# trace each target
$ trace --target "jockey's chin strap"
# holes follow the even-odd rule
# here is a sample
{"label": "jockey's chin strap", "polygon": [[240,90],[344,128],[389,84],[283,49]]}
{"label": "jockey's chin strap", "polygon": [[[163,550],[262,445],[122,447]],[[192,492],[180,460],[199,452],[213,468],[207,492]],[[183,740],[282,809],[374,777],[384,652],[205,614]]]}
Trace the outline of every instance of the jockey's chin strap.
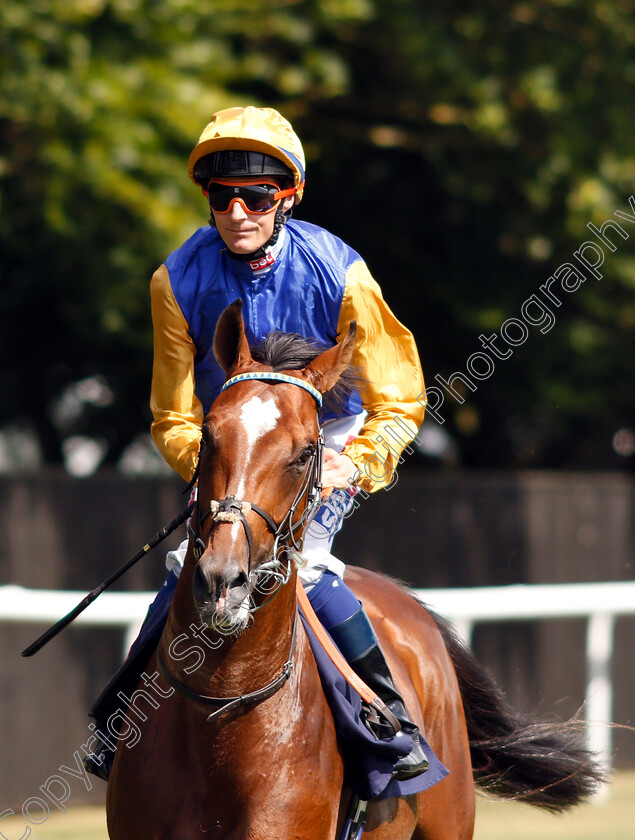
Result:
{"label": "jockey's chin strap", "polygon": [[[200,559],[207,546],[200,536],[200,530],[207,517],[211,516],[212,528],[215,523],[226,522],[231,523],[240,522],[243,527],[248,547],[248,569],[251,576],[253,549],[253,540],[250,527],[245,514],[252,511],[261,517],[274,537],[274,543],[272,552],[273,564],[277,563],[280,552],[290,549],[289,545],[280,546],[280,542],[290,541],[292,548],[298,553],[302,547],[296,535],[296,531],[301,531],[321,502],[322,485],[321,480],[324,443],[324,432],[320,429],[315,450],[308,461],[301,485],[287,513],[278,525],[269,514],[257,505],[246,500],[236,499],[234,495],[228,495],[222,500],[211,500],[208,509],[202,510],[197,502],[195,513],[196,522],[194,528],[188,521],[188,531],[193,544],[193,553],[196,560]],[[278,372],[259,371],[240,374],[227,380],[221,390],[225,390],[233,384],[249,380],[266,380],[298,385],[312,395],[320,409],[322,402],[322,395],[313,385],[302,379]],[[294,522],[297,508],[306,494],[307,504],[299,520]]]}

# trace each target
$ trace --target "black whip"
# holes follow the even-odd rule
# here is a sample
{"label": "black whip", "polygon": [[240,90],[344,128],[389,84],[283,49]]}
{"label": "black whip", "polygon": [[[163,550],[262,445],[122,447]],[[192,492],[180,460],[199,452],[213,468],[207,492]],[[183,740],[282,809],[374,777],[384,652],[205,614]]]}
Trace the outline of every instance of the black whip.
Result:
{"label": "black whip", "polygon": [[36,653],[62,630],[78,617],[99,595],[133,566],[139,560],[187,520],[195,506],[195,502],[191,502],[186,509],[154,535],[149,542],[115,572],[83,598],[81,602],[65,616],[44,632],[41,636],[22,652],[22,657],[29,657]]}

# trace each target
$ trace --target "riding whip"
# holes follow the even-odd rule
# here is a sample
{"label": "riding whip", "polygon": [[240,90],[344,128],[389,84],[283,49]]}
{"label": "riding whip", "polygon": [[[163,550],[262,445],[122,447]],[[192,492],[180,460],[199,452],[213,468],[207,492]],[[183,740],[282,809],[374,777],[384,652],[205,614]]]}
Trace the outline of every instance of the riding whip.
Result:
{"label": "riding whip", "polygon": [[195,506],[195,502],[191,502],[186,509],[154,535],[147,544],[102,583],[85,596],[79,604],[65,616],[44,632],[41,636],[22,652],[22,657],[29,657],[36,653],[62,630],[78,617],[99,595],[133,566],[139,560],[174,531],[187,520]]}

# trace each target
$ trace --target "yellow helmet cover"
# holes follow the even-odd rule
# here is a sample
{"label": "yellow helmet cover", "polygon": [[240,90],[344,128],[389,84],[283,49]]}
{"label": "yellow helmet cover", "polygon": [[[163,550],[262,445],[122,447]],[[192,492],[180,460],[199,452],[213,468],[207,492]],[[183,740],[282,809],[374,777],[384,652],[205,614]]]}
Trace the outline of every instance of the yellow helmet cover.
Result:
{"label": "yellow helmet cover", "polygon": [[290,169],[293,174],[297,203],[301,200],[305,177],[305,158],[301,142],[288,121],[278,112],[272,108],[262,108],[249,106],[224,109],[216,113],[203,131],[189,158],[188,167],[188,175],[195,183],[194,170],[196,163],[203,157],[211,153],[228,150],[254,151],[263,153],[279,159]]}

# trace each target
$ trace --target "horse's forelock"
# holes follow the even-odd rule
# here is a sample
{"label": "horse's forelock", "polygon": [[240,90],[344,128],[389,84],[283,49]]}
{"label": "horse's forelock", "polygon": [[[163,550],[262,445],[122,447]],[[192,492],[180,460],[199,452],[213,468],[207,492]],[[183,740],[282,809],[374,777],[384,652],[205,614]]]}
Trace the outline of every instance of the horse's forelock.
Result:
{"label": "horse's forelock", "polygon": [[[272,332],[260,343],[250,348],[254,360],[269,367],[274,371],[291,370],[300,370],[306,367],[329,346],[294,333]],[[324,410],[332,412],[337,410],[344,405],[348,397],[356,388],[362,379],[354,366],[349,366],[343,373],[335,385],[324,397]]]}
{"label": "horse's forelock", "polygon": [[272,332],[259,344],[251,348],[253,359],[270,367],[275,371],[287,369],[301,369],[305,367],[327,347],[316,342],[294,333]]}

